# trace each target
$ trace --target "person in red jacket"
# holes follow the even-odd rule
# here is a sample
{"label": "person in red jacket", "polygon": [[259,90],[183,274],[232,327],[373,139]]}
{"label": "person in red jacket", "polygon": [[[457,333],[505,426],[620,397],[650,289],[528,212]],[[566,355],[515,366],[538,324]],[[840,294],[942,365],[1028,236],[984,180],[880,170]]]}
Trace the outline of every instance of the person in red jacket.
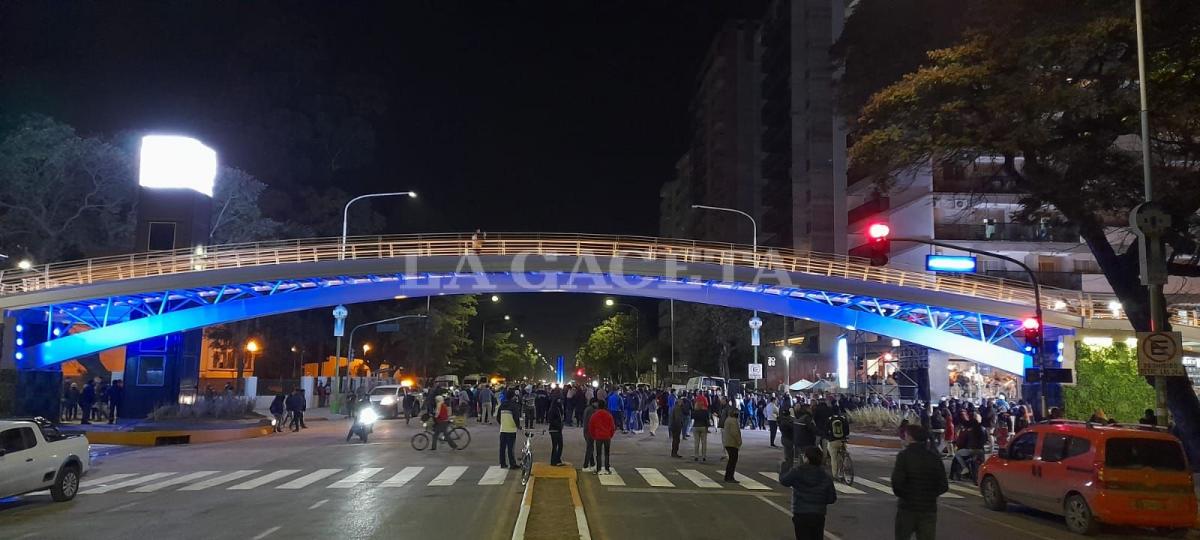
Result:
{"label": "person in red jacket", "polygon": [[[614,419],[607,409],[607,404],[601,400],[598,405],[598,409],[592,415],[586,428],[590,438],[594,440],[595,450],[595,460],[596,474],[612,474],[609,459],[611,440],[616,430]],[[604,471],[600,472],[602,462]]]}

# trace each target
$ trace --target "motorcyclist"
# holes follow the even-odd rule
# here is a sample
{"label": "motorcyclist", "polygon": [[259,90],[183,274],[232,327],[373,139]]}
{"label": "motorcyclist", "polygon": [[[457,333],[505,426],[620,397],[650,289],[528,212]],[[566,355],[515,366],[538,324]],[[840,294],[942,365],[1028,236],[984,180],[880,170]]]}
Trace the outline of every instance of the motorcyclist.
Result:
{"label": "motorcyclist", "polygon": [[352,414],[351,419],[352,421],[345,440],[349,442],[353,435],[357,434],[357,429],[361,429],[370,430],[370,425],[362,425],[359,414],[366,409],[373,409],[374,407],[368,396],[364,394],[360,400],[352,401],[351,406]]}

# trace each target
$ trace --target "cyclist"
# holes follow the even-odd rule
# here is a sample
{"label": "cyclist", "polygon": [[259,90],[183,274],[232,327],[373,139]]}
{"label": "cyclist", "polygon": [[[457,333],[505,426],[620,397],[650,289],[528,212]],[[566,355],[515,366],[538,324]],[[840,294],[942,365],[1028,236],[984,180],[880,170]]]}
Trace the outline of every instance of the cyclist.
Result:
{"label": "cyclist", "polygon": [[449,406],[445,402],[445,397],[439,394],[435,399],[436,404],[435,411],[435,415],[433,419],[433,425],[432,450],[436,451],[438,440],[444,438],[453,450],[458,448],[453,439],[445,436],[449,430],[451,410]]}
{"label": "cyclist", "polygon": [[841,479],[842,454],[845,450],[845,446],[850,432],[848,419],[842,413],[840,409],[833,411],[826,424],[823,437],[827,441],[828,449],[827,449],[831,459],[832,473],[835,478]]}

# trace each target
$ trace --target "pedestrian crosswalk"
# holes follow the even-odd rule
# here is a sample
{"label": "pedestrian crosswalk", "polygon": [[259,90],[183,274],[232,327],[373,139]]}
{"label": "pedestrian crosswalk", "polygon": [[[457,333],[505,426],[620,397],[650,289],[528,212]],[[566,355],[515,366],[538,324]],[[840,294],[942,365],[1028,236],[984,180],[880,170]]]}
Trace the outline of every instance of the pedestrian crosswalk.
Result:
{"label": "pedestrian crosswalk", "polygon": [[[80,496],[119,492],[138,493],[160,493],[172,491],[247,491],[261,489],[293,490],[312,489],[381,489],[420,486],[442,488],[460,485],[499,486],[519,480],[519,472],[496,466],[410,466],[389,470],[385,467],[299,469],[250,469],[227,471],[212,470],[141,473],[117,473],[88,478],[80,483]],[[787,491],[778,481],[778,473],[763,471],[753,475],[734,473],[736,483],[722,483],[723,470],[694,468],[662,469],[650,467],[632,467],[593,477],[602,488],[698,489],[702,491],[735,490],[754,492]],[[865,478],[860,476],[850,485],[835,481],[834,486],[840,496],[893,496],[888,476]],[[980,496],[975,487],[951,482],[949,491],[941,496],[945,499],[962,499]],[[581,474],[586,478],[593,475]]]}

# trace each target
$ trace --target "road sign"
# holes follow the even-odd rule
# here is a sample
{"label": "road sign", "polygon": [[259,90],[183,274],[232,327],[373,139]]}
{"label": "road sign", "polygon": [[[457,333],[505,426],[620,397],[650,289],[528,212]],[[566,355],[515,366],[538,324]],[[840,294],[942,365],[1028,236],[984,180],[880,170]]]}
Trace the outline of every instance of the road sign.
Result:
{"label": "road sign", "polygon": [[344,322],[348,315],[348,309],[343,305],[337,305],[332,312],[332,314],[335,319],[334,332],[334,337],[344,337]]}
{"label": "road sign", "polygon": [[673,364],[669,366],[669,372],[675,372],[686,373],[690,370],[688,364]]}
{"label": "road sign", "polygon": [[1035,369],[1026,369],[1025,378],[1025,383],[1036,383],[1041,381],[1043,371],[1045,375],[1045,382],[1055,384],[1070,384],[1074,383],[1073,370],[1065,368],[1049,368]]}
{"label": "road sign", "polygon": [[1169,230],[1171,223],[1171,216],[1154,203],[1148,202],[1137,205],[1130,213],[1130,222],[1139,241],[1139,271],[1142,285],[1149,285],[1156,284],[1161,285],[1167,283],[1167,268],[1162,237]]}
{"label": "road sign", "polygon": [[1145,376],[1188,376],[1182,362],[1182,338],[1180,332],[1138,332],[1137,336],[1138,342],[1138,374]]}
{"label": "road sign", "polygon": [[385,333],[398,332],[400,329],[400,325],[397,321],[393,323],[384,323],[376,325],[376,331],[380,333]]}
{"label": "road sign", "polygon": [[748,365],[748,379],[754,380],[763,379],[763,368],[762,364],[755,364],[753,363]]}
{"label": "road sign", "polygon": [[767,366],[770,367],[775,367],[776,365],[776,357],[774,356],[768,356],[767,359]]}

